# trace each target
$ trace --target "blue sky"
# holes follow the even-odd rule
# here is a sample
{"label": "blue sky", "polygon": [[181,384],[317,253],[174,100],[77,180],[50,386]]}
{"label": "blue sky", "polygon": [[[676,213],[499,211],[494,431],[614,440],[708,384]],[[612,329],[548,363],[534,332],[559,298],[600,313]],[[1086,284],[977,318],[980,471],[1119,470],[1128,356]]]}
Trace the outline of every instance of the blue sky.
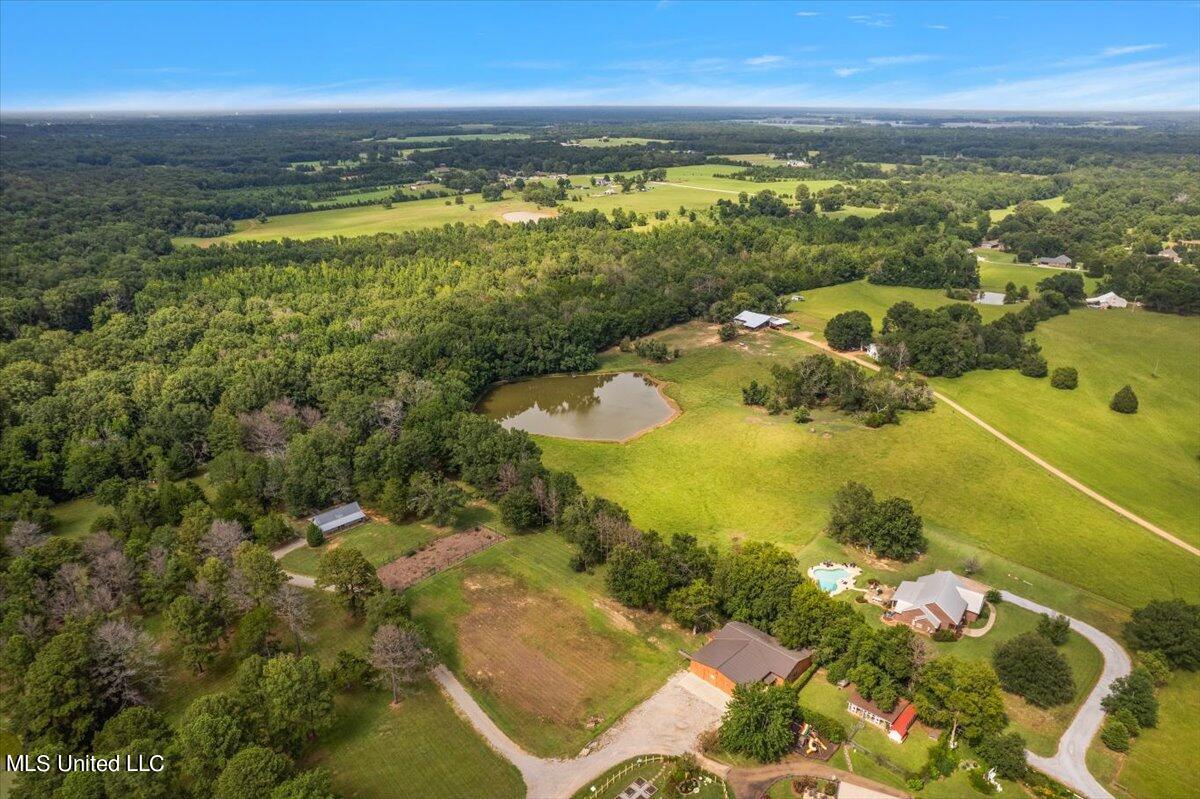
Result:
{"label": "blue sky", "polygon": [[639,105],[819,106],[1037,110],[1172,110],[1200,108],[1200,2],[966,2],[578,3],[204,3],[170,2],[81,3],[0,1],[0,110],[191,111],[458,106]]}

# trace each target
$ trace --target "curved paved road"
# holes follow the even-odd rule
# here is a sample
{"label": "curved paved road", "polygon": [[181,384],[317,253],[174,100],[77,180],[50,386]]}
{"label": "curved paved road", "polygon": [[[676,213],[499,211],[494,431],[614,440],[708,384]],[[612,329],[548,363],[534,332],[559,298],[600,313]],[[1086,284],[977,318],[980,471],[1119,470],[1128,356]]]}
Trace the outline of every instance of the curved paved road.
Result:
{"label": "curved paved road", "polygon": [[[1196,556],[1200,556],[1200,549],[1116,503],[1045,460],[1003,433],[942,393],[934,391],[934,397],[956,411],[1003,443],[1075,489],[1157,536],[1183,549]],[[815,339],[811,331],[795,331],[779,330],[782,334],[798,339],[832,354],[878,372],[880,366],[861,358],[852,353],[837,351],[825,343]]]}
{"label": "curved paved road", "polygon": [[[1027,759],[1031,765],[1060,781],[1089,799],[1113,799],[1112,795],[1088,772],[1086,764],[1086,754],[1091,741],[1103,722],[1104,712],[1100,704],[1113,681],[1130,673],[1132,665],[1127,654],[1115,640],[1092,626],[1071,618],[1069,626],[1098,648],[1105,659],[1102,674],[1060,740],[1056,754],[1048,759],[1027,751]],[[1057,611],[1006,591],[1001,591],[1003,601],[1034,612],[1055,615]]]}

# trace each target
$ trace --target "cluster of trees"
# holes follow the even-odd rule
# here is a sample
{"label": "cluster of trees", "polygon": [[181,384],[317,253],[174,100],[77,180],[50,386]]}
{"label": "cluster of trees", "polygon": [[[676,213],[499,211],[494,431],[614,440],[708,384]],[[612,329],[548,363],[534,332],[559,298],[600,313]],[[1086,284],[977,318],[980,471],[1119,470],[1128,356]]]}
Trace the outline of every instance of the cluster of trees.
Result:
{"label": "cluster of trees", "polygon": [[412,162],[425,169],[443,165],[465,170],[496,170],[510,173],[593,174],[630,172],[704,163],[704,154],[636,145],[625,145],[599,148],[564,146],[555,141],[531,140],[494,140],[460,141],[436,150],[414,152],[409,157]]}
{"label": "cluster of trees", "polygon": [[923,534],[923,522],[908,500],[894,496],[877,502],[871,489],[864,485],[851,481],[843,485],[834,495],[826,531],[835,540],[841,543],[864,548],[880,557],[905,561],[914,560],[925,551],[927,544]]}
{"label": "cluster of trees", "polygon": [[805,421],[809,411],[814,408],[828,406],[847,413],[861,414],[869,427],[898,423],[901,410],[924,411],[931,409],[934,403],[932,392],[924,381],[918,378],[900,377],[890,372],[870,374],[856,364],[818,353],[801,359],[790,366],[772,365],[773,382],[770,386],[753,381],[742,389],[743,402],[748,405],[764,406],[773,414],[789,410],[797,411],[797,421]]}

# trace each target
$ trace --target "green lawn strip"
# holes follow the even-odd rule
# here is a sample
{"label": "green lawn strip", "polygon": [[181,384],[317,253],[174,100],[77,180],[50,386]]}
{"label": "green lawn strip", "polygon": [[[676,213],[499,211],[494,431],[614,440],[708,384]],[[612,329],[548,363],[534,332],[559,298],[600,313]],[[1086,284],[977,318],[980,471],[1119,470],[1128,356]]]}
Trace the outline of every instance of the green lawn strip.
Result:
{"label": "green lawn strip", "polygon": [[331,536],[324,545],[315,548],[304,546],[285,555],[279,562],[286,571],[307,575],[315,575],[320,557],[325,551],[338,546],[348,546],[358,548],[372,565],[379,567],[416,550],[420,546],[438,536],[440,532],[435,528],[420,522],[401,525],[370,521]]}
{"label": "green lawn strip", "polygon": [[[635,630],[619,629],[598,602],[608,602],[600,574],[576,574],[567,565],[573,549],[556,534],[544,533],[509,539],[409,589],[413,599],[413,616],[429,629],[431,646],[458,676],[501,729],[528,750],[541,756],[574,756],[585,745],[662,685],[669,675],[682,666],[678,650],[693,648],[697,640],[663,621],[660,616],[634,615]],[[610,666],[620,665],[629,675],[616,692],[588,697],[588,712],[604,719],[595,730],[541,719],[510,702],[501,691],[494,691],[467,672],[459,656],[457,622],[471,609],[463,589],[464,578],[488,572],[499,573],[516,578],[523,588],[532,592],[546,592],[573,605],[588,633],[608,639],[620,655]],[[529,640],[535,644],[540,636],[553,636],[560,630],[528,630]]]}
{"label": "green lawn strip", "polygon": [[335,792],[349,799],[404,795],[448,799],[467,797],[495,797],[499,799],[525,797],[524,785],[517,768],[494,752],[458,714],[430,681],[408,687],[398,707],[390,707],[388,692],[372,691],[338,697],[335,706],[337,720],[334,727],[322,736],[319,747],[302,762],[305,767],[320,766],[331,771]]}
{"label": "green lawn strip", "polygon": [[1200,715],[1200,672],[1175,671],[1168,685],[1158,690],[1159,710],[1158,727],[1145,729],[1134,739],[1129,753],[1121,756],[1105,748],[1098,738],[1093,740],[1088,756],[1088,768],[1119,797],[1128,796],[1137,799],[1157,799],[1161,797],[1195,797],[1200,794],[1195,777],[1200,773],[1200,733],[1196,724]]}
{"label": "green lawn strip", "polygon": [[[788,362],[813,353],[813,347],[779,334],[756,334],[718,345],[710,327],[693,323],[667,332],[662,340],[684,350],[681,359],[665,365],[645,363],[631,354],[605,353],[601,369],[639,368],[669,382],[666,391],[684,410],[674,422],[624,445],[539,438],[548,465],[573,472],[585,488],[625,505],[636,524],[665,533],[688,532],[704,541],[728,544],[737,540],[769,540],[797,551],[814,540],[825,526],[832,494],[848,479],[863,482],[882,493],[910,498],[932,531],[944,531],[947,540],[963,542],[1129,608],[1155,598],[1200,596],[1191,555],[1138,528],[1049,474],[947,407],[904,415],[901,424],[871,431],[845,415],[827,413],[808,425],[796,425],[787,414],[772,417],[742,405],[739,387],[753,379],[768,380],[771,363]],[[1074,596],[1048,603],[1069,613],[1092,611],[1061,604]],[[1039,582],[1013,571],[1019,584]],[[925,573],[931,563],[921,562],[917,573]]]}

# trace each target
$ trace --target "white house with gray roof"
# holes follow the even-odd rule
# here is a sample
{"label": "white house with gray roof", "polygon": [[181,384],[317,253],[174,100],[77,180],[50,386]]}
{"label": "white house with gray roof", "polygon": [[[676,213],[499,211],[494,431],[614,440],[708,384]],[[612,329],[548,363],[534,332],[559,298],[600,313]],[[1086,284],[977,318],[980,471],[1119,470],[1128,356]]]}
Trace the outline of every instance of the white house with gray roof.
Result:
{"label": "white house with gray roof", "polygon": [[941,629],[957,630],[978,618],[985,601],[985,595],[977,584],[969,583],[950,571],[938,571],[911,581],[903,581],[893,595],[886,619],[907,624],[915,630],[929,634]]}
{"label": "white house with gray roof", "polygon": [[358,502],[354,502],[335,507],[311,517],[310,522],[316,526],[325,534],[331,533],[349,526],[367,520],[366,516]]}
{"label": "white house with gray roof", "polygon": [[734,321],[738,323],[743,327],[752,330],[758,330],[768,326],[774,328],[781,327],[790,324],[789,320],[785,318],[745,310],[734,316]]}

